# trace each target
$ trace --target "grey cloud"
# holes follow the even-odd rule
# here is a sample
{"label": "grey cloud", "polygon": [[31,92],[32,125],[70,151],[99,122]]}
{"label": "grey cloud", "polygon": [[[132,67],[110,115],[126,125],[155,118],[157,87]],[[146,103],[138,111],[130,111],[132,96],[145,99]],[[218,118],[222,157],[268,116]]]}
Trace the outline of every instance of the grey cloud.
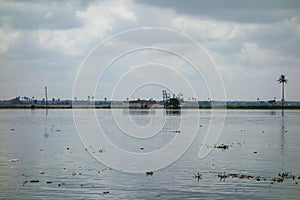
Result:
{"label": "grey cloud", "polygon": [[11,46],[5,54],[0,54],[0,59],[1,63],[6,63],[2,67],[14,66],[15,69],[23,75],[29,77],[38,73],[47,72],[55,72],[56,74],[63,73],[67,72],[73,68],[78,66],[82,58],[72,57],[57,51],[53,49],[48,49],[43,46],[38,42],[35,34],[29,33],[23,33],[13,46]]}
{"label": "grey cloud", "polygon": [[224,21],[230,21],[246,23],[265,23],[279,21],[299,15],[300,1],[294,0],[288,0],[284,1],[278,0],[247,1],[233,0],[225,0],[227,1],[219,0],[203,1],[193,0],[183,1],[165,0],[161,1],[157,0],[140,0],[135,3],[139,3],[160,8],[167,8],[175,10],[178,14],[194,15],[201,16]]}
{"label": "grey cloud", "polygon": [[54,55],[59,56],[59,55],[63,56],[60,52],[56,52],[52,50],[49,50],[45,48],[39,44],[37,36],[35,34],[27,32],[24,32],[7,51],[4,55],[1,55],[2,58],[15,59],[26,59],[30,60],[38,58],[43,59],[45,59],[53,56]]}
{"label": "grey cloud", "polygon": [[260,47],[274,49],[284,55],[291,55],[298,56],[300,53],[300,39],[297,35],[297,24],[289,23],[281,23],[279,24],[269,24],[268,26],[260,27],[257,28],[249,32],[246,41],[251,42],[256,42]]}
{"label": "grey cloud", "polygon": [[[43,86],[47,85],[52,94],[63,98],[71,92],[76,70],[90,49],[103,40],[115,33],[132,28],[148,26],[166,27],[184,32],[203,44],[211,53],[216,63],[222,67],[230,98],[242,98],[251,99],[258,96],[273,96],[277,90],[276,79],[279,73],[285,73],[291,81],[289,88],[299,86],[297,76],[300,50],[299,25],[299,7],[300,1],[235,1],[231,0],[223,1],[168,1],[154,1],[142,0],[134,2],[130,1],[113,3],[109,1],[93,2],[79,1],[71,4],[66,1],[55,1],[3,1],[0,5],[0,29],[7,35],[17,33],[15,37],[0,54],[1,70],[0,76],[2,89],[6,83],[10,91],[1,93],[6,97],[10,95],[32,93],[36,96],[40,91],[43,96]],[[150,33],[139,31],[127,37],[120,37],[116,44],[136,46],[151,45],[168,41],[167,48],[173,48],[172,44],[176,44],[181,47],[180,43],[184,42],[167,34],[156,32]],[[136,16],[136,20],[128,20],[118,16],[108,9],[118,5]],[[91,23],[107,19],[98,17],[102,15],[107,16],[110,22],[108,27]],[[177,17],[181,17],[191,23],[173,25]],[[119,46],[105,52],[100,56],[112,56]],[[92,8],[98,9],[82,17],[77,16],[77,10],[84,14]],[[226,33],[216,37],[210,35],[213,30]],[[107,79],[107,88],[111,87],[111,79],[117,74],[111,74]],[[270,89],[261,89],[261,85],[266,82],[271,83]],[[155,55],[161,62],[170,60]],[[293,99],[299,99],[299,94],[293,93]],[[32,85],[42,85],[34,90]],[[127,57],[131,62],[136,61],[131,57]],[[209,25],[203,26],[197,22]],[[246,93],[243,88],[249,88]],[[137,56],[140,60],[145,57]],[[145,41],[147,35],[150,39]],[[193,53],[189,48],[187,52]]]}
{"label": "grey cloud", "polygon": [[33,29],[68,29],[83,26],[84,24],[80,18],[76,16],[76,10],[72,7],[65,4],[59,4],[47,2],[37,3],[25,2],[21,3],[11,1],[13,2],[7,2],[0,7],[0,22],[1,26],[5,26],[16,29],[24,29],[28,30]]}
{"label": "grey cloud", "polygon": [[212,49],[225,54],[237,53],[241,51],[244,43],[252,43],[256,44],[259,48],[266,49],[271,49],[281,53],[281,55],[290,56],[295,56],[297,57],[300,53],[300,39],[297,35],[297,26],[288,25],[284,24],[268,24],[270,25],[256,27],[255,29],[251,30],[244,30],[244,37],[239,36],[231,39],[225,40],[215,40],[211,41],[207,40],[203,43],[208,45]]}

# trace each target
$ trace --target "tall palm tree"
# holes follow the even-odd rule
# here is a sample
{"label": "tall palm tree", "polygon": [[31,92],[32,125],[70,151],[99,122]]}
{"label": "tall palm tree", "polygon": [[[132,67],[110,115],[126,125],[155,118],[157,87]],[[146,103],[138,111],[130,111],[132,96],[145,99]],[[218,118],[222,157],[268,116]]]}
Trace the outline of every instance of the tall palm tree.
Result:
{"label": "tall palm tree", "polygon": [[284,96],[284,84],[288,82],[288,81],[285,77],[285,75],[281,74],[278,80],[277,80],[281,85],[282,83],[282,100],[281,98],[282,108],[283,106],[285,101]]}

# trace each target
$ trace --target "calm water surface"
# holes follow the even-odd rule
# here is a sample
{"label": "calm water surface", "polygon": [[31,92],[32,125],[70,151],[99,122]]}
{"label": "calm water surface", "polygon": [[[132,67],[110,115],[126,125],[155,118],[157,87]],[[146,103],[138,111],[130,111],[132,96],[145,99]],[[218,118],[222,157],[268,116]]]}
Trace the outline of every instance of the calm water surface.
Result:
{"label": "calm water surface", "polygon": [[[178,134],[188,134],[189,128],[181,129],[183,122],[188,127],[195,127],[194,118],[199,119],[199,128],[195,139],[187,151],[174,163],[160,170],[154,171],[153,176],[147,176],[143,173],[126,173],[112,169],[96,160],[93,155],[105,154],[107,150],[92,146],[84,146],[79,139],[73,119],[72,110],[48,110],[47,116],[45,110],[0,110],[0,199],[167,199],[299,199],[300,193],[300,138],[300,111],[285,111],[283,117],[281,111],[267,110],[227,110],[226,119],[223,131],[216,145],[226,144],[229,148],[224,150],[208,146],[212,151],[203,159],[198,158],[199,149],[203,143],[203,139],[209,127],[211,110],[184,110],[179,114],[167,115],[161,110],[125,112],[121,110],[114,112],[121,118],[130,115],[132,122],[140,126],[146,126],[150,123],[155,123],[155,119],[167,119],[167,123],[161,130],[159,136],[155,136],[148,140],[140,140],[124,134],[116,124],[112,114],[112,110],[97,110],[96,115],[109,139],[122,148],[134,152],[150,152],[163,147]],[[258,180],[254,178],[250,179],[228,178],[224,181],[218,178],[218,174],[223,172],[249,175],[262,178]],[[93,110],[79,110],[83,125],[87,127],[87,133],[90,126],[88,118],[94,115]],[[283,172],[289,172],[297,176],[295,180],[289,179],[279,183],[270,180]],[[193,176],[198,172],[202,174],[202,180],[196,180]],[[40,180],[36,183],[31,183],[30,180]],[[9,161],[13,159],[18,159],[17,163]]]}

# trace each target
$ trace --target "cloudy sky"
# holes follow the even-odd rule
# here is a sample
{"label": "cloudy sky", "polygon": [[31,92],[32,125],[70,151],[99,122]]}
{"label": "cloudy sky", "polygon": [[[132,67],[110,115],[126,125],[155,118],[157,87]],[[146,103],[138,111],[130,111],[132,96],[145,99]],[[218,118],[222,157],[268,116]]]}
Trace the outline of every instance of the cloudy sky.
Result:
{"label": "cloudy sky", "polygon": [[[90,95],[102,99],[110,96],[117,83],[127,88],[131,85],[145,85],[127,91],[118,86],[115,90],[114,97],[122,99],[126,97],[161,98],[161,88],[168,88],[175,93],[183,93],[186,99],[196,96],[200,100],[207,100],[215,85],[209,80],[218,74],[222,78],[218,81],[224,83],[225,93],[228,100],[267,100],[275,98],[280,99],[280,86],[276,81],[280,74],[286,74],[288,81],[286,89],[286,100],[300,100],[300,0],[264,0],[242,1],[236,0],[219,1],[215,0],[205,1],[142,0],[138,1],[131,0],[117,1],[44,1],[0,1],[0,99],[8,99],[17,96],[34,96],[38,98],[44,98],[44,86],[48,87],[50,98],[71,99],[76,77],[82,68],[89,61],[98,67],[108,65],[102,61],[112,60],[124,50],[145,47],[163,47],[169,51],[156,51],[149,49],[130,53],[113,63],[104,75],[97,70],[82,77],[87,82],[91,81],[98,86],[97,94],[93,94],[94,88],[89,92],[89,83],[76,92],[76,97],[83,99]],[[180,55],[189,55],[194,64],[199,66],[201,77],[194,77],[194,71],[182,58],[169,53],[180,51]],[[116,39],[110,39],[116,34],[141,27],[161,27],[162,31],[131,32]],[[205,50],[199,53],[184,40],[179,38],[180,33],[191,38]],[[97,50],[98,46],[109,39],[103,51]],[[210,71],[204,68],[212,67],[212,63],[216,69]],[[91,55],[92,50],[97,51],[97,55]],[[213,62],[207,63],[208,56]],[[216,89],[216,93],[222,92]],[[214,99],[219,97],[215,94]],[[203,52],[207,53],[206,58]]]}

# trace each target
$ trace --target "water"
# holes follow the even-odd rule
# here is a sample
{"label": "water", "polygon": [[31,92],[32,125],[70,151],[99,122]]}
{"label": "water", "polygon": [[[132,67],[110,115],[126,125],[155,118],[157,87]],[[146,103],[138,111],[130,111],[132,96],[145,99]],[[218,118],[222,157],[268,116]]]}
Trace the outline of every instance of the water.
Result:
{"label": "water", "polygon": [[[86,132],[78,135],[71,110],[49,110],[46,116],[45,110],[0,110],[0,199],[150,199],[243,199],[297,199],[300,195],[300,144],[300,111],[285,111],[283,118],[281,111],[267,110],[227,110],[226,119],[222,133],[215,145],[229,145],[227,150],[215,148],[204,143],[204,137],[209,127],[211,110],[184,110],[179,114],[166,115],[160,110],[127,112],[120,110],[96,110],[97,118],[108,138],[121,148],[136,153],[148,153],[161,148],[171,143],[176,136],[189,135],[197,125],[197,133],[189,148],[180,158],[170,165],[155,171],[152,176],[148,176],[144,173],[128,173],[113,169],[102,164],[96,159],[109,154],[110,150],[96,145],[97,141],[89,146],[84,146],[79,136],[83,137],[83,142],[93,142],[89,134],[97,129],[88,118],[94,117],[94,112],[90,110],[75,110],[78,114],[81,125]],[[142,128],[155,127],[161,121],[165,120],[164,128],[160,129],[159,134],[147,139],[138,139],[122,133],[124,129],[128,128],[128,123],[116,126],[116,118],[112,115],[113,111],[118,120],[125,120],[129,115],[131,122]],[[256,177],[260,176],[262,180],[250,179],[229,178],[220,181],[217,175],[223,172],[250,175]],[[287,179],[280,183],[274,182],[270,180],[283,172],[290,172],[296,175],[296,179]],[[205,158],[199,159],[198,155],[201,144],[212,151]],[[127,161],[115,155],[109,159],[120,159],[120,167]],[[202,173],[202,179],[197,180],[193,177],[196,172]],[[39,183],[31,183],[30,180],[39,180]],[[8,161],[12,159],[18,159],[17,163]],[[154,165],[163,161],[158,159]]]}

